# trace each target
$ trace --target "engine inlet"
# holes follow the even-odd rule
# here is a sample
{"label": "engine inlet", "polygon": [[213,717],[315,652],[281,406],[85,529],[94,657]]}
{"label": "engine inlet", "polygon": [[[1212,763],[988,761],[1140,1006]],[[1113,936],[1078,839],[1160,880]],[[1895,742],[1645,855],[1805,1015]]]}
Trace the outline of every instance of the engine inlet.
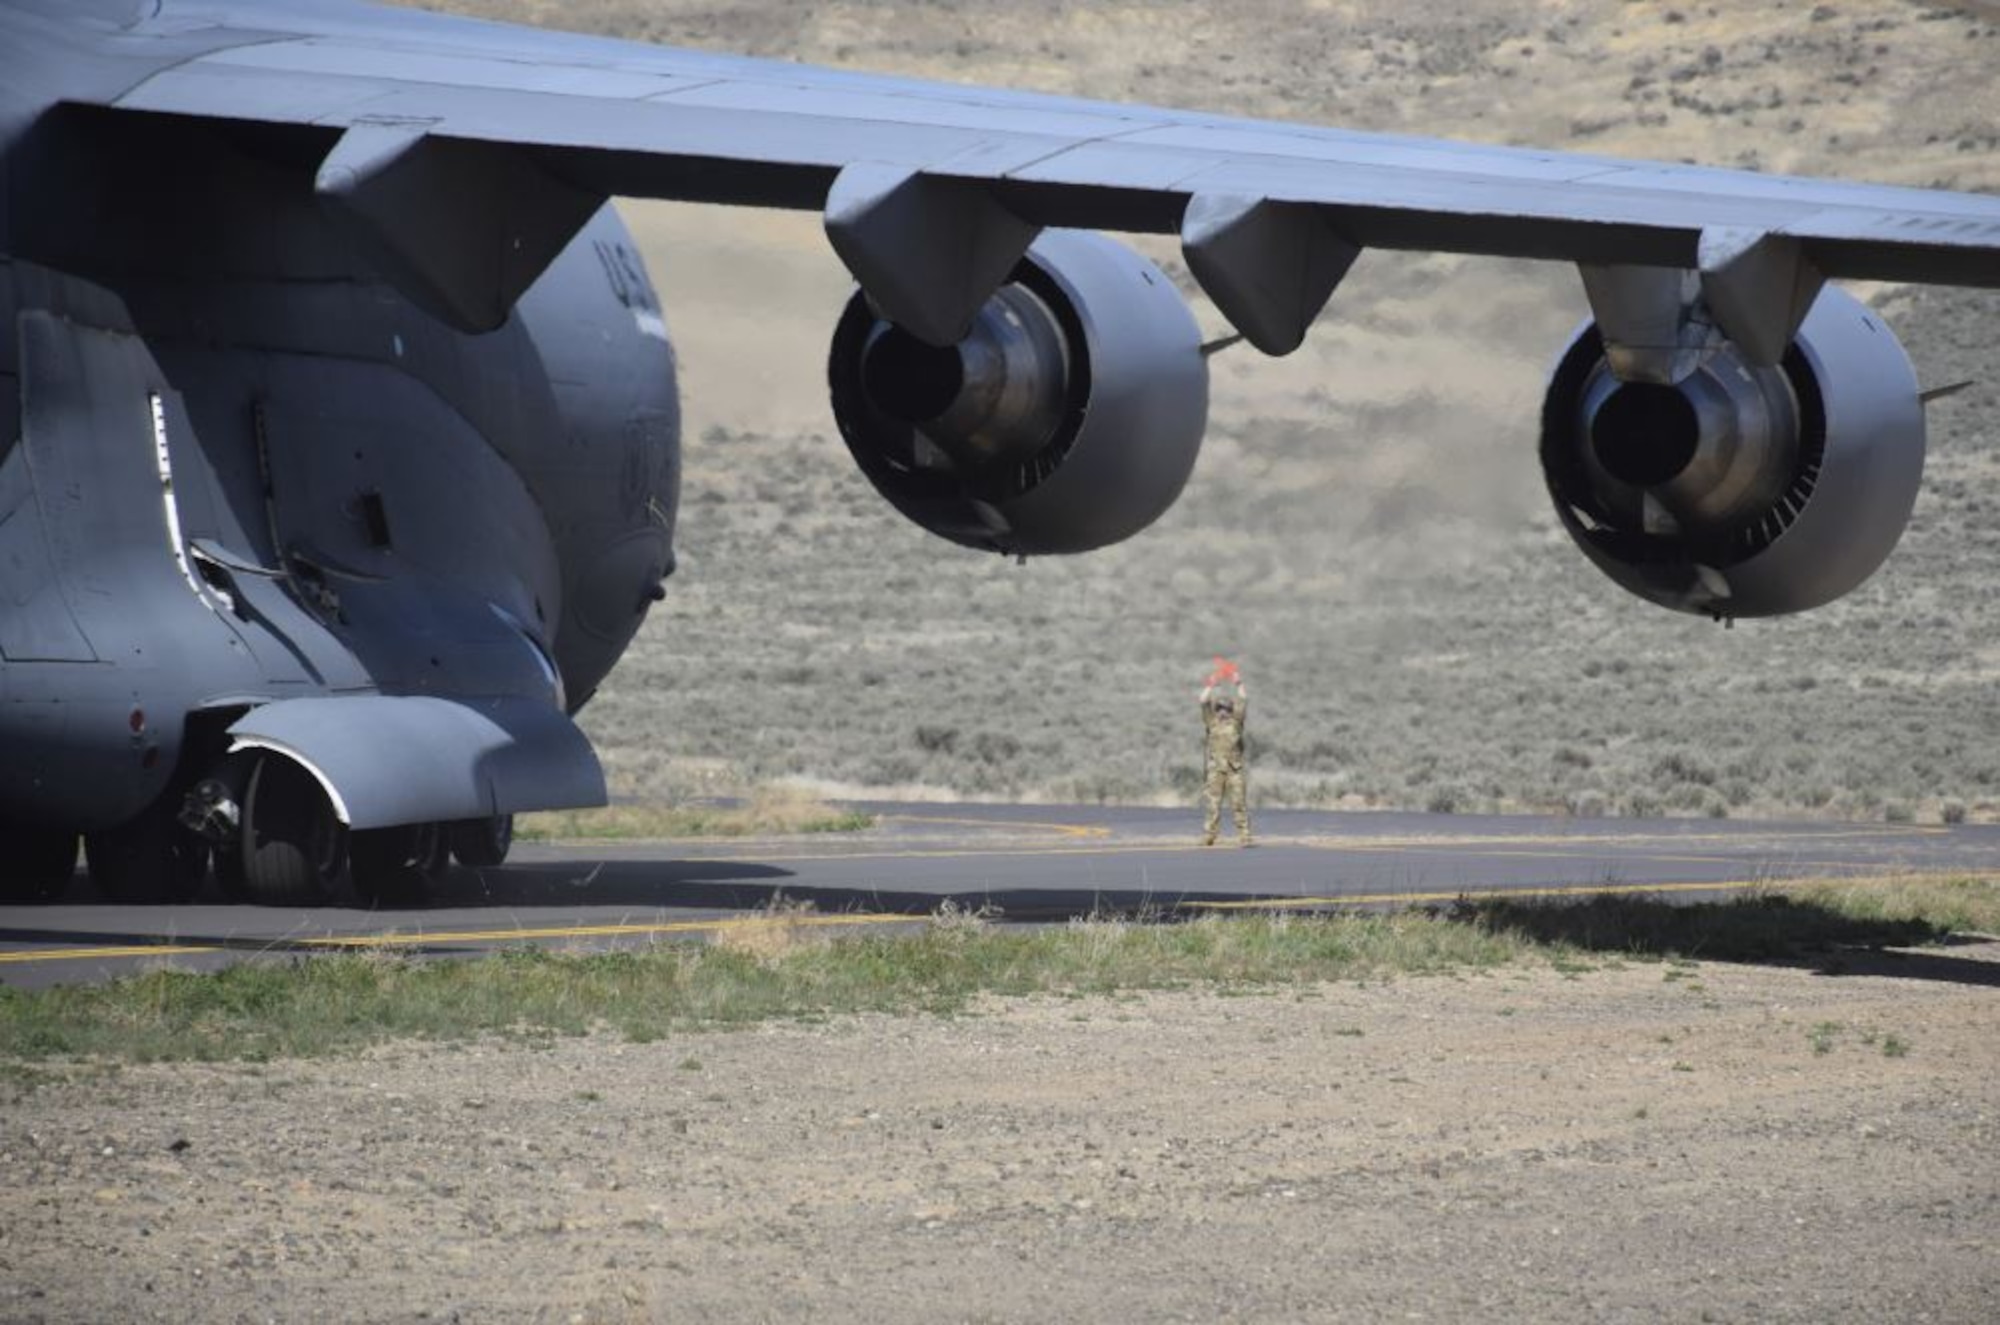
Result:
{"label": "engine inlet", "polygon": [[1619,379],[1596,326],[1585,322],[1556,363],[1544,402],[1539,457],[1558,518],[1589,559],[1624,588],[1663,607],[1725,619],[1779,615],[1821,605],[1855,588],[1887,558],[1910,515],[1923,465],[1923,415],[1913,369],[1888,329],[1852,295],[1827,286],[1778,365],[1753,364],[1738,347],[1724,341],[1690,374],[1672,385]]}
{"label": "engine inlet", "polygon": [[1025,459],[1045,447],[1064,419],[1069,387],[1069,352],[1053,312],[1022,285],[1010,285],[997,292],[979,312],[968,335],[953,347],[934,347],[893,324],[881,323],[863,353],[862,384],[878,410],[911,425],[963,470],[977,470],[1001,461]]}
{"label": "engine inlet", "polygon": [[1726,542],[1737,529],[1767,512],[1795,479],[1800,451],[1799,413],[1793,387],[1782,369],[1746,367],[1732,355],[1722,355],[1676,385],[1623,382],[1603,364],[1586,383],[1580,403],[1579,433],[1588,442],[1584,461],[1591,486],[1607,511],[1623,514],[1633,526],[1658,530],[1665,524],[1705,547]]}
{"label": "engine inlet", "polygon": [[1606,472],[1621,483],[1642,487],[1654,487],[1680,474],[1694,458],[1701,440],[1700,421],[1694,408],[1677,387],[1630,382],[1613,391],[1590,420],[1590,439],[1596,458]]}

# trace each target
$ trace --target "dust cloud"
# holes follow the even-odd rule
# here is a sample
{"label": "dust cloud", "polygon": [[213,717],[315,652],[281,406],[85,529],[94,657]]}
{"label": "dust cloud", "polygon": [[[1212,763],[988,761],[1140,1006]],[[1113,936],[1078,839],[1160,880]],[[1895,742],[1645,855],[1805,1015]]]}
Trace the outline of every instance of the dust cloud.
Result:
{"label": "dust cloud", "polygon": [[[1259,795],[1314,803],[1658,814],[2000,815],[2000,707],[1986,702],[2000,607],[1984,567],[2000,555],[1992,385],[1937,406],[1927,486],[1910,533],[1881,575],[1832,609],[1728,632],[1630,600],[1577,556],[1553,519],[1533,453],[1543,373],[1585,311],[1569,267],[1379,252],[1364,253],[1300,352],[1277,361],[1237,348],[1215,359],[1209,437],[1183,500],[1142,536],[1099,555],[1004,566],[905,526],[856,472],[831,423],[824,380],[827,339],[850,287],[813,217],[627,202],[682,353],[688,426],[680,574],[627,659],[583,716],[624,794],[666,797],[780,779],[907,793],[1133,799],[1186,796],[1193,772],[1186,693],[1213,652],[1244,654],[1259,693]],[[1488,0],[1452,5],[1354,1],[968,6],[861,0],[805,7],[759,0],[462,1],[457,8],[688,45],[906,74],[1386,131],[2000,192],[2000,18],[1974,7],[1781,3],[1753,8]],[[1865,288],[1905,340],[1925,382],[1992,380],[1993,294]],[[1171,239],[1135,240],[1188,288]],[[1195,314],[1212,335],[1224,324],[1197,294]]]}

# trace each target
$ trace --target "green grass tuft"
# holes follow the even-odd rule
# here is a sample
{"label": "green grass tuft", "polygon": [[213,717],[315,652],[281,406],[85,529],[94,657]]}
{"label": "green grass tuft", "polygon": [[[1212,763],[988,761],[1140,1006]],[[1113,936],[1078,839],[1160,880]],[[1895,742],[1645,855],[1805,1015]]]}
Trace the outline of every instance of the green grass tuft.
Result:
{"label": "green grass tuft", "polygon": [[[1056,928],[1014,929],[962,911],[946,911],[916,934],[837,934],[790,907],[722,927],[710,942],[584,956],[525,949],[480,960],[423,962],[379,951],[248,962],[209,975],[157,969],[107,984],[0,993],[0,1082],[21,1093],[36,1087],[36,1060],[71,1057],[118,1061],[305,1057],[347,1052],[384,1041],[502,1036],[545,1046],[553,1037],[608,1030],[642,1044],[691,1029],[862,1012],[959,1014],[985,996],[1095,997],[1196,986],[1227,994],[1490,968],[1529,960],[1574,978],[1604,965],[1604,952],[1667,957],[1666,980],[1685,979],[1688,959],[1787,960],[1814,947],[1903,945],[1940,940],[1956,928],[2000,929],[2000,889],[1984,880],[1896,881],[1875,888],[1849,883],[1684,907],[1628,895],[1546,903],[1494,898],[1428,911],[1208,916],[1181,924],[1094,919]],[[1816,1051],[1830,1051],[1837,1026],[1810,1033]]]}
{"label": "green grass tuft", "polygon": [[1819,908],[1830,915],[1865,925],[1908,925],[1928,928],[1941,938],[1947,932],[2000,935],[2000,878],[1915,876],[1865,880],[1784,884],[1782,893],[1795,905]]}
{"label": "green grass tuft", "polygon": [[159,969],[108,984],[33,991],[0,990],[0,1057],[22,1061],[74,1055],[143,1061],[311,1057],[407,1038],[453,1040],[488,1034],[534,1040],[607,1029],[644,1043],[681,1030],[866,1011],[962,1013],[981,995],[1104,994],[1205,984],[1225,991],[1495,966],[1527,956],[1530,945],[1516,938],[1414,915],[1210,918],[1176,926],[1097,921],[1050,929],[1018,930],[954,921],[914,934],[805,939],[769,946],[732,941],[583,956],[523,950],[471,962],[420,962],[371,953],[243,963],[206,975]]}

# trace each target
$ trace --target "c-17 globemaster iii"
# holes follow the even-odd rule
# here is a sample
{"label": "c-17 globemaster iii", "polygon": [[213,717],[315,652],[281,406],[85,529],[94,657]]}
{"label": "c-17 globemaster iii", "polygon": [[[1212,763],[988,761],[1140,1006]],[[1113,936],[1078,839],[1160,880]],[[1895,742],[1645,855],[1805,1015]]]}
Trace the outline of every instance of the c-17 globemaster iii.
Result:
{"label": "c-17 globemaster iii", "polygon": [[1802,611],[1852,590],[1886,558],[1909,517],[1924,461],[1923,397],[1908,359],[1883,323],[1830,279],[1869,278],[2000,286],[2000,199],[1385,136],[829,71],[324,0],[0,0],[0,897],[50,897],[73,876],[80,842],[98,890],[115,901],[183,900],[213,871],[230,895],[271,904],[410,895],[449,863],[501,860],[516,812],[602,802],[603,773],[572,717],[605,678],[672,574],[680,448],[675,362],[655,290],[608,198],[625,195],[818,211],[858,290],[830,333],[831,407],[855,462],[896,510],[944,539],[1013,556],[1082,552],[1133,536],[1170,506],[1188,478],[1207,420],[1207,346],[1173,282],[1103,230],[1178,235],[1191,273],[1244,339],[1270,355],[1295,350],[1362,249],[1434,249],[1575,263],[1592,315],[1555,359],[1541,420],[1540,461],[1559,517],[1585,555],[1625,588],[1665,607],[1728,618]]}

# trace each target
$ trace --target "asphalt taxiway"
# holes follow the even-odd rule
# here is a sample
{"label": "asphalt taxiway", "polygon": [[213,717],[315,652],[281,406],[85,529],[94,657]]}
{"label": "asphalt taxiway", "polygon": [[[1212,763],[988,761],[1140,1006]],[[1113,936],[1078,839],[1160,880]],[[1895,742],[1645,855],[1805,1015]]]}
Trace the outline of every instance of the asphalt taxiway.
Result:
{"label": "asphalt taxiway", "polygon": [[880,817],[871,831],[769,840],[522,843],[502,869],[455,871],[420,909],[381,911],[230,906],[129,907],[96,902],[82,877],[60,905],[0,908],[0,983],[22,987],[99,979],[155,963],[204,969],[252,956],[377,947],[447,957],[527,944],[591,949],[705,935],[783,899],[810,910],[799,923],[844,927],[908,925],[948,903],[1018,921],[1051,920],[1097,912],[1179,914],[1198,910],[1440,903],[1467,896],[1624,892],[1708,898],[1787,878],[1986,873],[2000,867],[2000,826],[1746,822],[1729,820],[1623,820],[1264,811],[1255,847],[1200,847],[1188,809],[884,803],[857,806]]}

